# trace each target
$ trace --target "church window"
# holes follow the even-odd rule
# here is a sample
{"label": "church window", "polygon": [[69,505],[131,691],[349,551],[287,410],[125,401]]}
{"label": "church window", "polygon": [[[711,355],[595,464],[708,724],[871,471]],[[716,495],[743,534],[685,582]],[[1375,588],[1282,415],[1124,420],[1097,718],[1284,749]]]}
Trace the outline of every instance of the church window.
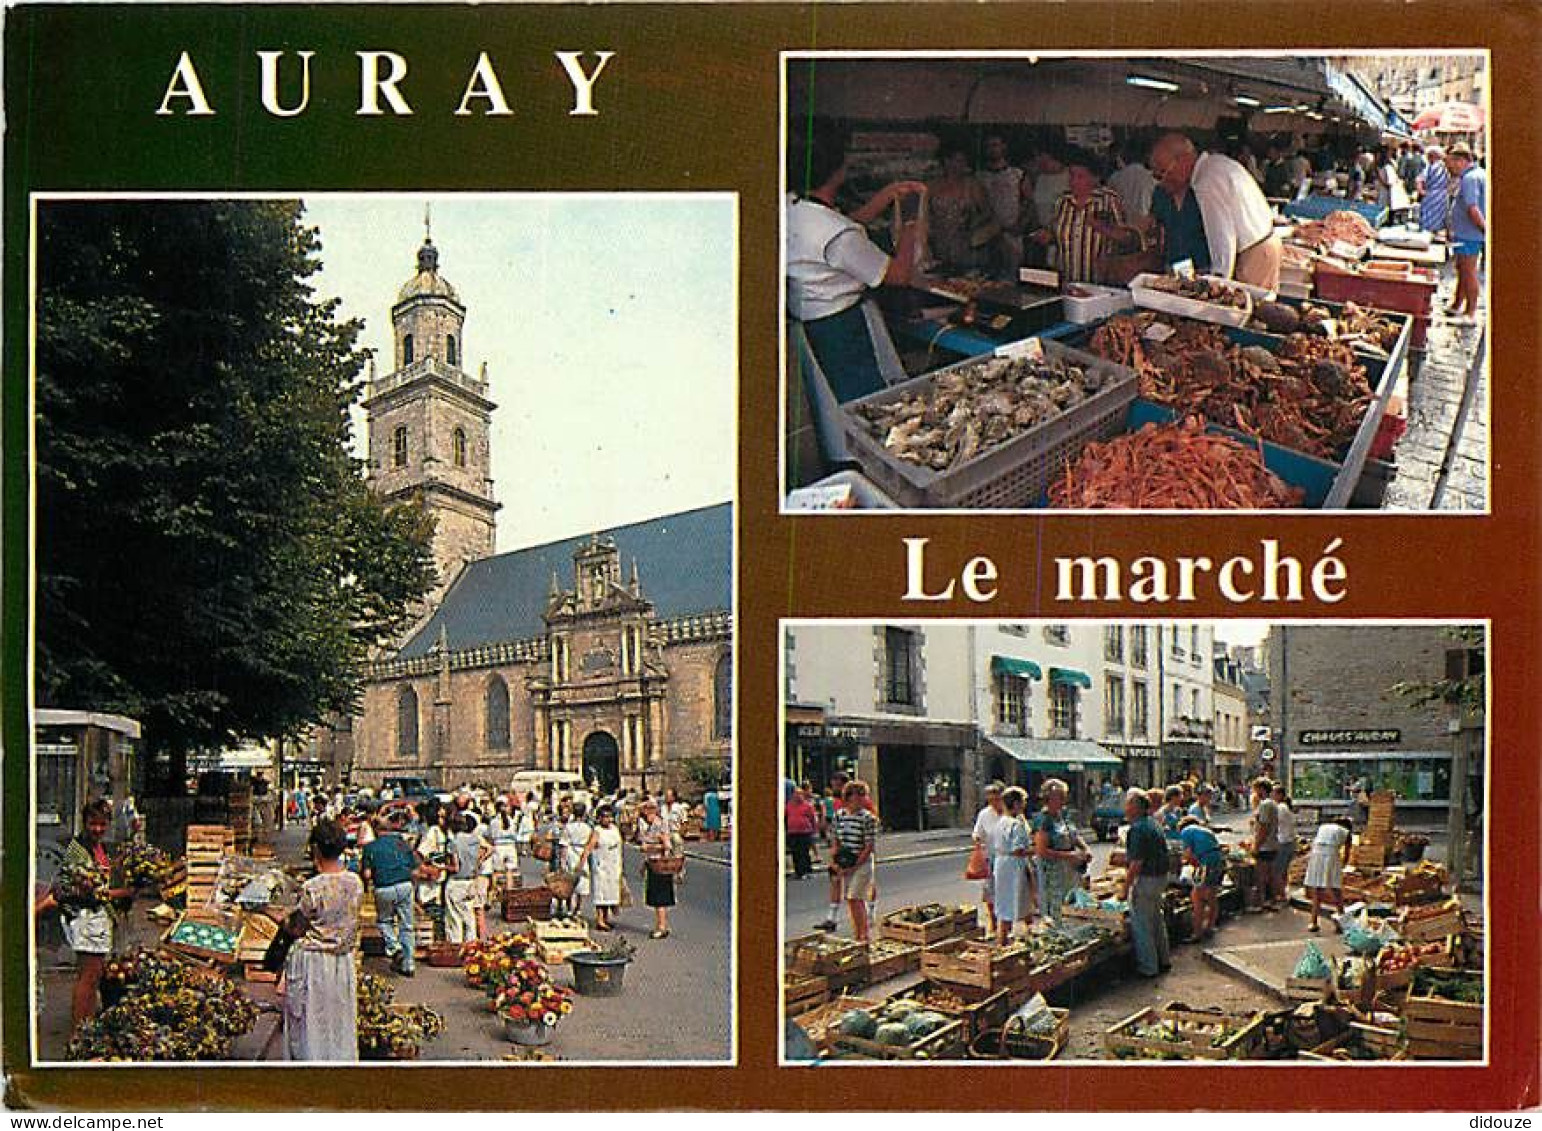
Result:
{"label": "church window", "polygon": [[511,747],[510,730],[510,697],[507,685],[500,676],[494,675],[488,683],[486,695],[486,728],[488,749],[507,750]]}
{"label": "church window", "polygon": [[714,705],[713,726],[713,734],[715,738],[727,738],[731,736],[732,728],[732,653],[725,652],[719,660],[714,671],[713,700]]}
{"label": "church window", "polygon": [[446,336],[446,359],[448,364],[452,366],[458,365],[457,343],[454,334]]}
{"label": "church window", "polygon": [[398,426],[393,433],[393,466],[402,467],[406,466],[408,459],[408,431],[406,426]]}
{"label": "church window", "polygon": [[418,715],[418,702],[416,694],[411,687],[404,687],[398,695],[397,746],[398,757],[416,757],[419,750]]}
{"label": "church window", "polygon": [[414,339],[412,334],[405,334],[403,340],[403,366],[412,365],[415,359],[414,352]]}
{"label": "church window", "polygon": [[453,435],[453,459],[456,467],[465,467],[467,462],[467,439],[465,431],[460,428],[455,428]]}

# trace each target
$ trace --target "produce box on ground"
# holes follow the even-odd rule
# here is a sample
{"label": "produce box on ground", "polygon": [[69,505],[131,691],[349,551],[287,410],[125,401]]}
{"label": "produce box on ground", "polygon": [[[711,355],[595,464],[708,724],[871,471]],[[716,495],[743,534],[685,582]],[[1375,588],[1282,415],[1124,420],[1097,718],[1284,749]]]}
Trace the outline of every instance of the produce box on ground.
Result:
{"label": "produce box on ground", "polygon": [[1382,948],[1376,955],[1376,985],[1378,990],[1396,989],[1411,983],[1416,967],[1450,968],[1456,965],[1459,939],[1453,936],[1446,939],[1423,943],[1394,944]]}
{"label": "produce box on ground", "polygon": [[1127,911],[1106,905],[1120,901],[1100,901],[1098,906],[1079,906],[1069,903],[1062,909],[1062,917],[1064,921],[1089,924],[1103,928],[1114,941],[1123,941],[1128,935]]}
{"label": "produce box on ground", "polygon": [[1407,942],[1426,942],[1445,939],[1453,935],[1460,935],[1464,928],[1464,913],[1459,899],[1453,897],[1441,903],[1408,907],[1403,910],[1396,922],[1397,931]]}
{"label": "produce box on ground", "polygon": [[187,912],[163,937],[163,946],[189,957],[218,962],[235,962],[240,945],[242,928],[239,918],[210,912]]}
{"label": "produce box on ground", "polygon": [[1442,901],[1444,897],[1444,891],[1448,878],[1444,867],[1434,863],[1424,862],[1399,874],[1390,876],[1386,882],[1395,902],[1400,905],[1411,905]]}
{"label": "produce box on ground", "polygon": [[1116,1057],[1159,1059],[1249,1059],[1262,1043],[1264,1017],[1262,1013],[1232,1014],[1217,1010],[1199,1011],[1174,1002],[1162,1008],[1148,1007],[1119,1022],[1105,1033],[1105,1045]]}
{"label": "produce box on ground", "polygon": [[554,894],[549,886],[543,885],[533,887],[509,889],[504,891],[501,898],[502,914],[505,921],[510,923],[521,922],[527,919],[543,919],[549,917]]}
{"label": "produce box on ground", "polygon": [[1053,341],[1043,341],[1041,358],[992,356],[968,360],[861,398],[842,407],[849,450],[866,475],[902,506],[972,508],[1037,507],[1054,475],[1090,440],[1113,436],[1137,389],[1132,371]]}
{"label": "produce box on ground", "polygon": [[1381,1060],[1400,1061],[1408,1059],[1407,1041],[1397,1029],[1379,1027],[1355,1021],[1346,1032],[1300,1055],[1301,1060],[1324,1062],[1375,1061]]}
{"label": "produce box on ground", "polygon": [[918,946],[928,946],[956,935],[956,907],[938,903],[901,907],[882,916],[879,927],[879,937]]}
{"label": "produce box on ground", "polygon": [[1326,1000],[1333,995],[1333,977],[1315,978],[1305,978],[1290,976],[1286,980],[1285,993],[1289,999],[1299,1001],[1313,1001]]}
{"label": "produce box on ground", "polygon": [[787,945],[787,968],[798,973],[823,976],[828,979],[832,992],[863,985],[867,976],[869,958],[866,945],[854,940],[843,939],[828,933],[818,932],[790,940]]}
{"label": "produce box on ground", "polygon": [[823,1054],[829,1053],[833,1047],[834,1027],[849,1013],[859,1010],[871,1012],[877,1010],[883,1003],[876,1000],[846,995],[842,995],[825,1004],[808,1011],[795,1019],[797,1024],[806,1034],[815,1047]]}
{"label": "produce box on ground", "polygon": [[830,986],[827,978],[820,976],[804,975],[789,971],[786,976],[783,991],[784,1016],[794,1017],[824,1005],[829,1001]]}
{"label": "produce box on ground", "polygon": [[968,1049],[964,1023],[927,1009],[910,998],[894,998],[873,1009],[850,1011],[836,1023],[831,1032],[832,1044],[838,1049],[877,1059],[931,1060],[964,1059]]}
{"label": "produce box on ground", "polygon": [[1422,969],[1416,972],[1412,990],[1403,1008],[1410,1055],[1415,1059],[1472,1059],[1482,1056],[1485,1011],[1482,974],[1477,972]]}
{"label": "produce box on ground", "polygon": [[526,921],[525,931],[534,941],[536,952],[541,960],[549,965],[561,965],[573,954],[593,950],[594,944],[588,932],[588,925],[584,920],[576,918],[564,918],[545,920],[531,918]]}
{"label": "produce box on ground", "polygon": [[1027,1012],[1020,1010],[1007,1019],[1001,1032],[998,1045],[1002,1056],[1014,1059],[1045,1060],[1054,1059],[1070,1040],[1069,1009],[1049,1007],[1039,997]]}
{"label": "produce box on ground", "polygon": [[1002,947],[989,942],[966,939],[951,939],[926,948],[921,955],[921,971],[926,978],[949,986],[965,996],[971,991],[992,994],[999,990],[1026,986],[1033,970],[1033,952],[1025,945],[1014,942]]}
{"label": "produce box on ground", "polygon": [[892,998],[909,998],[926,1009],[943,1014],[964,1024],[966,1040],[972,1041],[982,1032],[1002,1025],[1011,1011],[1010,991],[1002,990],[974,1001],[967,1000],[948,985],[929,980],[924,980],[895,994]]}
{"label": "produce box on ground", "polygon": [[868,943],[868,968],[865,976],[868,985],[881,983],[919,968],[922,951],[922,947],[887,939],[879,938]]}

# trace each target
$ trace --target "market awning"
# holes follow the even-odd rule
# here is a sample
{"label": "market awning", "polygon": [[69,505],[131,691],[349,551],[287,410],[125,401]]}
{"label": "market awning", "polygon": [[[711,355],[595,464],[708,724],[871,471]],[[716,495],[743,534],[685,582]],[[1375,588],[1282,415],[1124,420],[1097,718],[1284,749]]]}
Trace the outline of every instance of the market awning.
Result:
{"label": "market awning", "polygon": [[1056,684],[1077,686],[1089,691],[1092,686],[1091,677],[1086,673],[1075,669],[1052,667],[1050,671],[1050,681]]}
{"label": "market awning", "polygon": [[1007,657],[997,655],[992,657],[992,670],[997,673],[1011,675],[1034,680],[1042,679],[1042,670],[1036,663],[1030,660]]}
{"label": "market awning", "polygon": [[1077,771],[1089,766],[1121,766],[1123,761],[1091,740],[1002,737],[986,735],[987,741],[1031,770],[1050,771]]}

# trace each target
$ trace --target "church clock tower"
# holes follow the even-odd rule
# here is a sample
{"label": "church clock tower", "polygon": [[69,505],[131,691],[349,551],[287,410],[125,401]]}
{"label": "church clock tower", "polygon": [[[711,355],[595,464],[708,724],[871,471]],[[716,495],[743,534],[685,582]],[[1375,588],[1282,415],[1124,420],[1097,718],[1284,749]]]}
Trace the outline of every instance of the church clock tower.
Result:
{"label": "church clock tower", "polygon": [[419,500],[436,523],[432,552],[440,578],[428,598],[431,607],[466,563],[494,554],[497,504],[490,472],[490,420],[496,405],[489,399],[485,362],[476,377],[462,368],[466,355],[463,331],[466,312],[454,287],[439,274],[439,253],[427,231],[416,258],[416,274],[403,285],[391,310],[394,341],[394,366],[388,374],[377,378],[372,360],[363,407],[367,415],[369,485],[388,501]]}

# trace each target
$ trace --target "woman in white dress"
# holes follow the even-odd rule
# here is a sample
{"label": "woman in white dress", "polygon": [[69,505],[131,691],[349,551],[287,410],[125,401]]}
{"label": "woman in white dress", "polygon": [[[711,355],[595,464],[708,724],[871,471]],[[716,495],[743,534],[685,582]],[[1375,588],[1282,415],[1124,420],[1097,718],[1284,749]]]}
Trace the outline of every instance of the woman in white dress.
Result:
{"label": "woman in white dress", "polygon": [[1004,790],[1002,798],[1006,814],[994,833],[994,858],[992,863],[993,891],[995,901],[996,935],[998,944],[1006,945],[1018,923],[1026,923],[1034,917],[1033,901],[1028,876],[1028,859],[1032,852],[1032,835],[1024,816],[1028,794],[1020,787],[1014,786]]}
{"label": "woman in white dress", "polygon": [[300,1062],[357,1061],[356,975],[354,954],[364,890],[359,876],[345,869],[341,859],[347,844],[346,833],[336,822],[324,820],[315,826],[310,837],[310,850],[317,873],[302,886],[298,910],[290,917],[285,929],[297,939],[288,956],[282,985],[285,1045],[288,1060]]}
{"label": "woman in white dress", "polygon": [[[1349,859],[1353,824],[1349,818],[1343,816],[1319,825],[1308,855],[1304,884],[1311,898],[1311,916],[1308,931],[1319,932],[1319,918],[1321,906],[1325,899],[1330,899],[1339,913],[1343,913],[1342,876],[1343,868]],[[1335,930],[1339,929],[1337,921],[1333,919]]]}
{"label": "woman in white dress", "polygon": [[578,871],[582,874],[587,863],[595,915],[595,928],[600,931],[611,931],[614,927],[616,914],[621,903],[623,859],[622,854],[623,838],[614,820],[614,809],[609,805],[601,805],[596,812],[597,824],[580,858]]}
{"label": "woman in white dress", "polygon": [[571,817],[562,826],[558,841],[562,871],[575,874],[575,885],[566,909],[568,914],[576,916],[580,913],[583,899],[590,891],[590,881],[586,870],[581,867],[580,863],[595,829],[587,821],[587,805],[575,800],[571,808]]}

